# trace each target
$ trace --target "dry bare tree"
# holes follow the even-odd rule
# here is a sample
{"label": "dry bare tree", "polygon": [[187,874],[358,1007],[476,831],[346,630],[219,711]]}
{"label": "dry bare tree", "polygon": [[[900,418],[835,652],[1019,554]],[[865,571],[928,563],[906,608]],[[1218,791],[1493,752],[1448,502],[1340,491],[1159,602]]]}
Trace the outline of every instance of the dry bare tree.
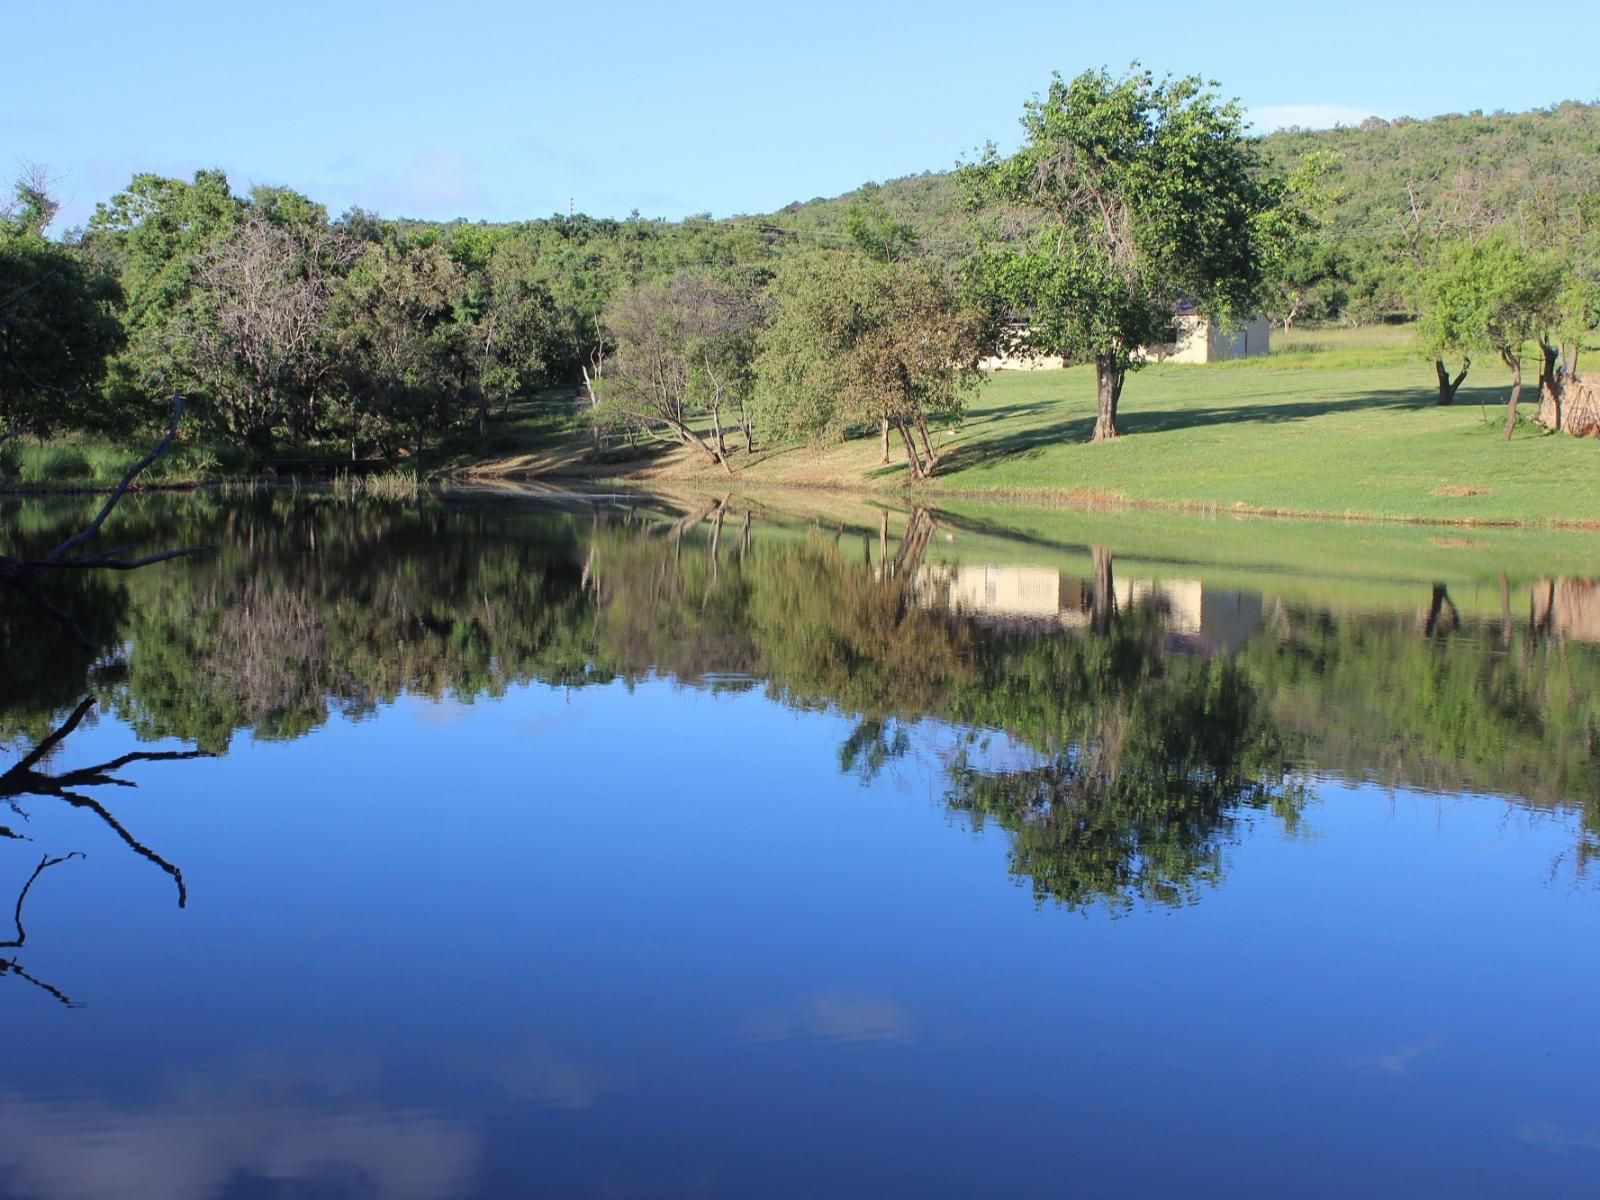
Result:
{"label": "dry bare tree", "polygon": [[210,319],[197,321],[192,332],[197,367],[229,432],[256,446],[266,444],[280,425],[297,441],[313,436],[318,424],[318,393],[337,365],[324,337],[333,277],[354,257],[355,245],[348,237],[317,221],[287,225],[254,211],[247,213],[227,238],[211,249],[200,267],[199,282],[210,298]]}

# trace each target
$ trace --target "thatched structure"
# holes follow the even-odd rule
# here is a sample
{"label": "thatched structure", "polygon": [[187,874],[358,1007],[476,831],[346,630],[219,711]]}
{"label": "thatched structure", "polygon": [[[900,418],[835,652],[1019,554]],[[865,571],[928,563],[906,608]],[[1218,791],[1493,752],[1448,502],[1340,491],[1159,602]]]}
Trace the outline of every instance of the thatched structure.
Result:
{"label": "thatched structure", "polygon": [[1548,387],[1542,389],[1537,418],[1538,422],[1551,430],[1560,429],[1574,436],[1600,436],[1600,376],[1587,377],[1575,375],[1562,381],[1558,395],[1553,395]]}

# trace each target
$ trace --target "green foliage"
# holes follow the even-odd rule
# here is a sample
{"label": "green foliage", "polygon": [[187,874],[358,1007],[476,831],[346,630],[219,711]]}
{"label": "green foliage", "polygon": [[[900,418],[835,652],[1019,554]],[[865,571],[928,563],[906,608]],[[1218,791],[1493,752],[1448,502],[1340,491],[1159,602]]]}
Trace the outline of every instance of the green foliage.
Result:
{"label": "green foliage", "polygon": [[[746,430],[756,333],[762,317],[759,299],[751,289],[699,270],[688,270],[664,282],[637,284],[607,306],[604,324],[617,352],[590,384],[595,402],[591,417],[598,428],[626,427],[649,436],[664,434],[685,445],[693,445],[715,463],[727,464],[723,432],[724,413],[736,411]],[[690,423],[708,415],[715,426],[711,443],[703,440]]]}
{"label": "green foliage", "polygon": [[109,356],[122,346],[123,336],[116,314],[122,295],[115,279],[77,248],[48,241],[43,233],[56,208],[38,182],[24,179],[15,186],[16,203],[0,213],[0,434],[27,433],[43,437],[58,428],[94,427],[104,422],[96,394]]}
{"label": "green foliage", "polygon": [[1237,102],[1221,102],[1197,77],[1159,80],[1140,70],[1116,80],[1103,71],[1089,71],[1068,82],[1056,75],[1046,94],[1027,103],[1022,121],[1026,138],[1020,151],[1002,161],[991,148],[966,174],[977,195],[1025,206],[1041,215],[1041,227],[1029,237],[985,251],[979,270],[989,289],[1027,317],[1024,345],[1035,352],[1098,364],[1104,397],[1096,438],[1115,436],[1115,407],[1123,373],[1140,365],[1139,348],[1159,342],[1181,300],[1192,301],[1201,313],[1219,321],[1250,314],[1261,291],[1264,254],[1262,224],[1277,202],[1276,190],[1262,184],[1255,148],[1243,137],[1243,113]]}
{"label": "green foliage", "polygon": [[390,457],[404,447],[419,451],[429,438],[464,421],[468,410],[461,401],[470,379],[469,350],[457,314],[465,298],[466,274],[441,245],[389,241],[367,247],[340,282],[332,298],[331,319],[337,338],[345,389],[340,404],[340,420],[352,439],[376,444]]}
{"label": "green foliage", "polygon": [[894,262],[916,257],[919,253],[919,242],[916,229],[911,225],[897,218],[881,202],[870,202],[853,205],[846,214],[844,228],[846,235],[860,252],[879,262]]}
{"label": "green foliage", "polygon": [[1557,322],[1565,264],[1552,256],[1525,250],[1501,229],[1477,241],[1464,241],[1449,247],[1425,279],[1421,330],[1429,355],[1458,351],[1486,351],[1498,355],[1508,366],[1518,369],[1524,345]]}
{"label": "green foliage", "polygon": [[979,326],[975,315],[963,308],[936,267],[922,261],[884,262],[841,252],[821,251],[791,259],[780,268],[771,289],[775,297],[769,326],[761,333],[757,362],[756,415],[763,433],[778,440],[809,440],[815,443],[843,437],[851,430],[885,421],[902,431],[915,474],[920,474],[908,430],[933,415],[942,420],[958,420],[967,398],[978,386]]}
{"label": "green foliage", "polygon": [[1265,211],[1259,224],[1264,256],[1263,311],[1287,332],[1301,319],[1327,320],[1343,309],[1351,276],[1347,250],[1327,237],[1327,224],[1340,199],[1327,180],[1337,163],[1329,154],[1313,152],[1301,160],[1280,187],[1279,202]]}
{"label": "green foliage", "polygon": [[240,218],[245,206],[232,195],[226,176],[220,170],[197,171],[191,183],[149,174],[137,174],[127,189],[97,207],[89,223],[84,247],[120,277],[126,303],[123,320],[127,347],[112,363],[105,391],[108,412],[124,427],[153,424],[164,415],[169,395],[178,390],[195,393],[196,406],[203,409],[209,397],[200,389],[195,361],[193,332],[209,322],[208,306],[198,278],[207,258]]}
{"label": "green foliage", "polygon": [[[187,181],[143,173],[97,210],[79,244],[63,246],[38,237],[50,198],[33,180],[12,207],[0,274],[28,280],[64,259],[73,263],[17,308],[40,387],[17,388],[18,370],[0,361],[0,419],[36,432],[80,429],[125,436],[157,422],[173,389],[188,392],[197,427],[239,446],[339,446],[353,454],[448,441],[475,422],[480,454],[494,438],[491,420],[542,387],[573,384],[609,350],[601,314],[631,289],[690,272],[758,290],[789,260],[848,247],[885,266],[924,257],[950,274],[961,268],[969,301],[984,309],[986,339],[1000,339],[1008,318],[1031,313],[1035,348],[1101,363],[1110,416],[1139,346],[1164,332],[1178,298],[1225,316],[1261,302],[1280,323],[1376,319],[1417,310],[1419,265],[1453,239],[1501,223],[1524,245],[1548,247],[1569,265],[1555,319],[1545,332],[1570,348],[1600,315],[1595,225],[1600,123],[1593,106],[1569,104],[1539,113],[1369,123],[1362,128],[1240,138],[1239,112],[1194,79],[1162,80],[1140,71],[1118,79],[1099,71],[1054,84],[1025,111],[1027,145],[1006,164],[992,157],[966,172],[985,197],[976,218],[956,177],[928,172],[756,217],[610,220],[570,214],[503,225],[388,221],[356,208],[330,223],[322,206],[288,188],[259,187],[237,198],[221,171],[200,171]],[[415,385],[398,406],[395,381],[346,355],[370,336],[338,327],[352,311],[346,277],[370,248],[402,255],[440,253],[456,268],[448,324],[430,314],[409,374],[451,394],[425,405]],[[254,261],[266,262],[267,312],[282,314],[290,297],[314,314],[302,339],[238,317],[253,301],[241,283]],[[772,426],[826,431],[829,419],[805,411]],[[252,236],[272,253],[245,254]],[[118,282],[126,302],[116,329]]]}
{"label": "green foliage", "polygon": [[1416,314],[1416,254],[1442,233],[1447,239],[1502,218],[1530,219],[1536,210],[1568,209],[1596,191],[1596,163],[1600,161],[1600,106],[1565,101],[1550,108],[1521,113],[1453,114],[1427,119],[1368,120],[1358,127],[1285,131],[1260,139],[1261,155],[1270,168],[1287,175],[1313,155],[1330,160],[1328,183],[1339,199],[1327,218],[1325,240],[1346,252],[1351,281],[1344,317],[1362,322]]}

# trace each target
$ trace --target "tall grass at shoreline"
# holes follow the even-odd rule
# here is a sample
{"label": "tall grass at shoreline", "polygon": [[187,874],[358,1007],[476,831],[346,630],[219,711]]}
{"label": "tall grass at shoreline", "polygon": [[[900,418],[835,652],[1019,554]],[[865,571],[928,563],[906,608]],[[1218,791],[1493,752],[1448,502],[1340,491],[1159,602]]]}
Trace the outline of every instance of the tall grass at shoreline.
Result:
{"label": "tall grass at shoreline", "polygon": [[[149,451],[148,445],[124,445],[84,439],[64,439],[42,443],[15,439],[0,445],[0,488],[12,490],[94,490],[110,488]],[[170,486],[194,485],[234,476],[246,470],[253,458],[247,450],[204,443],[184,443],[171,448],[142,472],[140,484]]]}

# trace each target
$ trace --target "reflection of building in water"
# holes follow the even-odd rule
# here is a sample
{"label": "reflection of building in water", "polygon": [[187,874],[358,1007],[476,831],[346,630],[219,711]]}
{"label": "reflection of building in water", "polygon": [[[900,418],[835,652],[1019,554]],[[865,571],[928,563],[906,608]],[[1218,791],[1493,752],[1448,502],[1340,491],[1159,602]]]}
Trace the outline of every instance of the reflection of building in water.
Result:
{"label": "reflection of building in water", "polygon": [[[1093,582],[1069,577],[1052,568],[1024,565],[970,565],[934,564],[920,568],[916,588],[924,605],[942,607],[993,624],[1044,632],[1054,628],[1089,628],[1093,613]],[[1193,579],[1161,580],[1116,578],[1112,588],[1117,610],[1124,613],[1138,607],[1152,607],[1163,613],[1168,631],[1195,648],[1209,652],[1234,652],[1242,646],[1261,620],[1262,604],[1260,594],[1218,590]]]}
{"label": "reflection of building in water", "polygon": [[1600,642],[1600,580],[1568,578],[1553,580],[1543,579],[1531,587],[1531,615],[1534,628],[1540,632],[1586,642]]}

